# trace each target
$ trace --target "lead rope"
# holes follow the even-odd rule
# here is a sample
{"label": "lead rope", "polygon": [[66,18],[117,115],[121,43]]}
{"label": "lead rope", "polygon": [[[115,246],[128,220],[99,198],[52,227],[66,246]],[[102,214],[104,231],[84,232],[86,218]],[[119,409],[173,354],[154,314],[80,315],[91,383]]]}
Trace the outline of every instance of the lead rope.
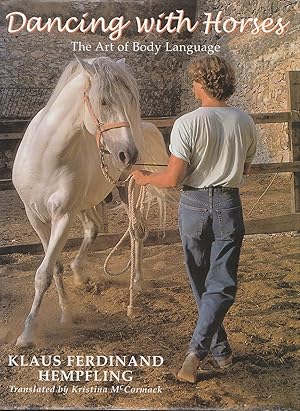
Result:
{"label": "lead rope", "polygon": [[[149,232],[146,223],[144,204],[146,189],[145,185],[141,187],[136,204],[135,201],[135,191],[136,185],[133,177],[131,174],[123,183],[129,181],[128,190],[128,215],[129,221],[127,230],[110,252],[105,261],[103,268],[106,275],[114,277],[122,274],[130,268],[129,304],[127,308],[127,314],[129,317],[133,316],[134,288],[135,269],[137,261],[136,260],[136,251],[137,243],[144,243],[148,236]],[[126,266],[119,272],[110,271],[108,268],[108,264],[114,254],[129,234],[130,238],[130,243],[131,249],[130,258]],[[137,217],[137,213],[139,213],[139,220]]]}
{"label": "lead rope", "polygon": [[[145,185],[141,187],[136,204],[135,203],[135,182],[133,176],[131,175],[123,182],[116,181],[110,176],[108,167],[105,163],[104,155],[107,153],[101,140],[104,124],[99,122],[92,109],[90,101],[87,93],[85,90],[84,99],[88,107],[89,111],[97,126],[97,130],[95,136],[99,150],[100,160],[100,168],[106,180],[113,185],[123,185],[129,180],[128,191],[128,217],[129,221],[127,230],[109,254],[104,263],[104,273],[109,276],[117,276],[125,272],[130,266],[130,283],[129,292],[130,290],[129,304],[127,308],[127,316],[133,316],[134,284],[136,262],[136,251],[137,243],[143,243],[148,236],[149,231],[146,225],[146,220],[144,206],[146,189]],[[131,252],[129,261],[124,269],[119,272],[108,271],[108,263],[118,248],[128,235],[130,235]],[[129,126],[129,122],[121,122],[117,123],[113,123],[114,127],[125,126]],[[137,213],[139,213],[139,220],[138,222]],[[138,225],[141,229],[139,234]]]}
{"label": "lead rope", "polygon": [[[117,185],[118,183],[117,181],[112,178],[109,174],[108,166],[105,163],[104,156],[106,152],[106,151],[101,143],[99,142],[99,146],[100,164],[101,170],[105,178],[109,183],[113,185]],[[129,179],[127,179],[122,183],[124,183]]]}

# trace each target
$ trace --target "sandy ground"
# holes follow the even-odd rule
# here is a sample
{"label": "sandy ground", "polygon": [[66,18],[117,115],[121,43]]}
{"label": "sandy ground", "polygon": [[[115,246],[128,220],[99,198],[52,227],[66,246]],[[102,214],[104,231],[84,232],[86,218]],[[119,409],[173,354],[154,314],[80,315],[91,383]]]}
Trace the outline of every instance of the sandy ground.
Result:
{"label": "sandy ground", "polygon": [[[136,317],[130,320],[126,315],[129,282],[128,273],[116,278],[105,278],[102,268],[107,252],[93,252],[86,268],[91,277],[91,283],[84,289],[74,288],[69,264],[75,256],[74,252],[63,252],[64,276],[73,312],[74,324],[69,328],[59,326],[59,310],[55,288],[52,284],[42,304],[35,348],[18,349],[13,344],[22,330],[23,323],[32,301],[34,290],[34,273],[43,257],[14,254],[0,257],[0,327],[1,331],[0,408],[103,408],[184,409],[277,409],[300,410],[300,403],[297,388],[298,368],[297,364],[299,343],[297,336],[300,316],[298,264],[299,254],[299,238],[291,234],[284,235],[248,236],[244,240],[239,273],[239,290],[236,302],[226,318],[226,326],[235,357],[233,366],[225,370],[218,369],[210,357],[202,364],[198,382],[195,386],[176,381],[172,373],[182,360],[196,319],[196,311],[184,269],[180,244],[146,247],[144,261],[145,291],[136,297]],[[162,393],[109,393],[110,385],[119,385],[115,382],[38,382],[38,367],[8,367],[8,355],[22,355],[27,357],[59,354],[63,360],[67,355],[159,355],[165,359],[162,367],[138,367],[133,370],[133,382],[127,383],[132,387],[161,387]],[[29,241],[34,239],[15,192],[1,192],[1,228],[3,232],[2,245]],[[278,177],[276,183],[253,213],[253,217],[289,213],[289,190],[286,178]],[[243,200],[246,215],[272,177],[268,176],[263,178],[251,178],[243,189]],[[67,394],[10,392],[10,387],[54,386],[66,385],[70,389]],[[110,207],[110,232],[126,227],[126,217],[118,210],[112,210],[118,199]],[[91,387],[96,385],[107,388],[109,392],[93,393],[72,393],[72,387]],[[122,249],[114,264],[119,267],[127,261],[128,250]],[[176,209],[170,213],[168,227],[176,227]],[[75,226],[72,235],[77,235],[79,227]],[[61,370],[66,370],[64,362]],[[121,372],[123,367],[115,367]]]}

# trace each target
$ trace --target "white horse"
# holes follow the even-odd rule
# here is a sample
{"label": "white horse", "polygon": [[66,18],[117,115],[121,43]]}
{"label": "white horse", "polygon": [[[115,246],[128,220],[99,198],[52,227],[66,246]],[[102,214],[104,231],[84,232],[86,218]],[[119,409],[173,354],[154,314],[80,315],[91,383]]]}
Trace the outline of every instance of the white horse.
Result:
{"label": "white horse", "polygon": [[[106,180],[99,165],[99,149],[95,137],[97,133],[109,154],[106,159],[110,175],[116,180],[136,162],[140,150],[140,162],[168,162],[168,156],[160,133],[155,126],[142,124],[140,115],[137,83],[126,67],[124,60],[114,61],[105,57],[92,60],[81,60],[71,62],[64,71],[47,105],[33,118],[26,131],[16,156],[13,169],[13,183],[24,204],[28,219],[40,238],[45,252],[45,256],[35,275],[35,295],[30,312],[26,319],[24,330],[17,340],[17,345],[23,347],[32,345],[34,341],[34,333],[38,312],[44,295],[51,283],[53,276],[56,284],[62,314],[61,322],[69,322],[71,318],[66,294],[63,285],[63,268],[60,262],[60,255],[67,240],[70,228],[78,214],[84,227],[84,239],[78,254],[72,264],[75,284],[85,284],[88,280],[88,275],[83,271],[87,252],[102,227],[99,212],[100,204],[112,190],[113,185]],[[137,267],[139,281],[143,280],[141,267]],[[97,122],[101,123],[102,131],[100,135]],[[150,140],[144,144],[144,138]]]}

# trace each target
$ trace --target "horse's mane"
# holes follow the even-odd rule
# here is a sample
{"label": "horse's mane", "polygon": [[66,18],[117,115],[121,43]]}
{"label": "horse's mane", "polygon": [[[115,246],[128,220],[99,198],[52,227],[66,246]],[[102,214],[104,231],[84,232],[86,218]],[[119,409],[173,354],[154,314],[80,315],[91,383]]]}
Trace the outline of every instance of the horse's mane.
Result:
{"label": "horse's mane", "polygon": [[45,107],[45,111],[48,111],[66,85],[76,77],[82,72],[82,68],[81,67],[77,61],[71,61],[67,66],[60,77]]}
{"label": "horse's mane", "polygon": [[104,122],[110,122],[110,116],[116,107],[121,104],[131,128],[133,137],[139,152],[144,149],[143,135],[141,127],[141,116],[140,111],[138,86],[136,80],[127,67],[124,62],[118,62],[106,57],[100,57],[93,60],[92,64],[95,69],[97,81],[96,86],[91,88],[90,93],[90,99],[96,114],[99,119]]}
{"label": "horse's mane", "polygon": [[[89,93],[90,100],[97,118],[104,122],[110,122],[109,118],[113,111],[121,104],[131,128],[134,139],[139,151],[143,148],[139,99],[139,93],[137,83],[135,79],[123,62],[119,63],[107,57],[98,57],[98,58],[86,60],[94,67],[95,75],[93,79],[94,84]],[[84,69],[78,61],[71,61],[64,70],[43,111],[44,116],[49,111],[59,95],[67,84],[84,71]],[[73,97],[78,99],[78,96]]]}
{"label": "horse's mane", "polygon": [[[120,63],[106,57],[100,57],[93,60],[92,64],[95,69],[97,81],[97,86],[91,89],[90,94],[91,101],[94,101],[96,112],[98,109],[97,115],[101,118],[105,118],[107,115],[107,107],[113,110],[116,103],[116,98],[119,102],[121,101],[126,114],[132,111],[132,106],[137,112],[137,114],[140,118],[139,103],[139,93],[137,83],[135,79],[124,62]],[[102,105],[104,101],[105,106]]]}

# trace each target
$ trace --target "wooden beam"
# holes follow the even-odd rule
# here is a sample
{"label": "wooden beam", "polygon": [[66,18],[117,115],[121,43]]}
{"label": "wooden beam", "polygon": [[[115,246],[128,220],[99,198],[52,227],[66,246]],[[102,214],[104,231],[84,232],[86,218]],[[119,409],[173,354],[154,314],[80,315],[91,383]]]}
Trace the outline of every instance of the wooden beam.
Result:
{"label": "wooden beam", "polygon": [[291,172],[296,172],[300,171],[300,161],[296,161],[294,162],[276,163],[272,163],[254,164],[251,166],[249,174],[261,174]]}
{"label": "wooden beam", "polygon": [[[246,235],[277,233],[295,231],[300,231],[300,213],[298,213],[259,219],[245,220]],[[150,231],[149,235],[145,243],[146,246],[165,245],[180,243],[180,237],[177,229],[168,229],[165,236],[166,237],[158,236],[157,231]],[[30,243],[28,244],[17,244],[10,246],[4,246],[0,247],[0,255],[6,255],[15,253],[26,254],[43,254],[43,248],[41,244],[37,243]],[[91,249],[94,251],[104,251],[114,246],[118,242],[122,235],[117,233],[112,233],[108,234],[100,234],[96,239]],[[72,238],[67,241],[64,251],[73,251],[78,250],[82,242],[82,238]],[[131,246],[128,238],[123,244],[123,246],[127,247]]]}
{"label": "wooden beam", "polygon": [[250,115],[253,119],[256,124],[277,123],[281,123],[288,122],[290,119],[290,113],[288,112],[274,112],[272,113],[250,113]]}
{"label": "wooden beam", "polygon": [[[294,161],[296,162],[277,163],[273,163],[253,164],[251,167],[249,174],[253,175],[260,174],[270,174],[274,173],[295,172],[300,172],[300,161]],[[13,190],[15,189],[11,179],[0,179],[0,191]]]}
{"label": "wooden beam", "polygon": [[[288,110],[300,114],[300,71],[290,71],[286,73],[287,78],[288,90]],[[300,161],[300,123],[293,120],[289,122],[289,129],[290,149],[289,158],[291,162]],[[295,171],[291,182],[292,200],[292,212],[300,212],[300,174],[299,169],[296,173]]]}
{"label": "wooden beam", "polygon": [[1,133],[0,136],[0,140],[21,140],[23,138],[24,132],[19,132],[21,133]]}
{"label": "wooden beam", "polygon": [[[283,123],[291,121],[291,118],[295,122],[300,122],[300,116],[293,112],[275,112],[273,113],[251,113],[249,114],[253,119],[256,124],[275,123]],[[143,121],[151,122],[160,128],[167,127],[172,127],[177,117],[173,116],[171,117],[151,117],[143,118]]]}
{"label": "wooden beam", "polygon": [[11,179],[1,179],[0,182],[0,191],[13,190],[16,188],[14,186]]}
{"label": "wooden beam", "polygon": [[161,128],[172,127],[174,123],[177,118],[176,116],[171,116],[173,117],[150,117],[142,118],[143,121],[153,123],[156,127]]}
{"label": "wooden beam", "polygon": [[[249,113],[252,117],[256,124],[277,123],[291,122],[300,124],[300,114],[296,111],[289,112],[260,113]],[[28,122],[23,121],[15,121],[16,125],[14,128],[14,121],[0,121],[0,140],[20,140],[23,136]],[[141,119],[146,122],[150,122],[154,124],[159,128],[163,128],[172,127],[177,117],[175,116],[168,117],[145,117]],[[16,130],[23,126],[24,127],[23,131]]]}
{"label": "wooden beam", "polygon": [[24,132],[30,121],[30,119],[26,119],[28,120],[0,120],[0,133],[20,133]]}
{"label": "wooden beam", "polygon": [[[4,255],[16,253],[25,254],[29,253],[32,254],[41,254],[44,252],[41,243],[29,243],[27,244],[17,244],[9,246],[4,246],[0,247],[0,255]],[[153,245],[163,245],[175,243],[180,241],[178,230],[167,230],[165,237],[159,236],[158,237],[157,230],[149,232],[149,235],[145,243],[146,246]],[[92,246],[90,250],[97,251],[103,251],[113,247],[120,239],[123,234],[115,233],[108,234],[99,234]],[[63,251],[73,251],[78,250],[82,242],[82,238],[72,238],[67,241]],[[123,244],[124,247],[130,247],[130,242],[128,237]]]}
{"label": "wooden beam", "polygon": [[290,214],[278,216],[264,218],[258,219],[249,219],[245,221],[246,234],[266,234],[286,232],[295,231],[300,231],[300,212],[295,214]]}

